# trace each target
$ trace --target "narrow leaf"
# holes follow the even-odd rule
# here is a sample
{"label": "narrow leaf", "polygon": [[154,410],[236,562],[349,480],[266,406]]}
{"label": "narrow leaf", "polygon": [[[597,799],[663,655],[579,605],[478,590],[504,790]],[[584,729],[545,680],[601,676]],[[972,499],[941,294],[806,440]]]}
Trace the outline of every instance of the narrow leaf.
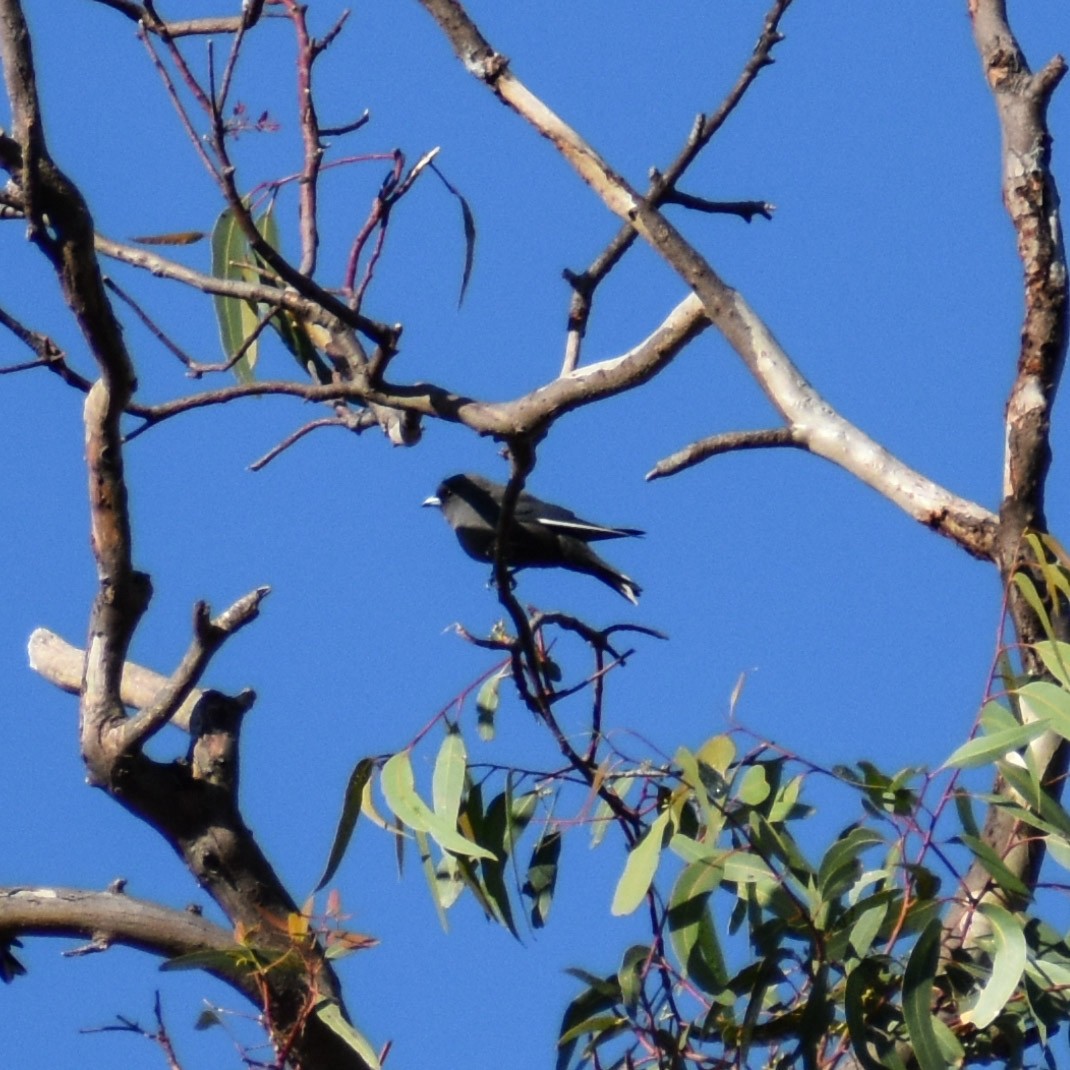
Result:
{"label": "narrow leaf", "polygon": [[938,965],[942,922],[935,916],[925,927],[911,951],[904,973],[902,1002],[904,1017],[920,1070],[945,1070],[946,1065],[936,1035],[931,1011],[935,973]]}
{"label": "narrow leaf", "polygon": [[[214,276],[228,280],[255,281],[257,276],[255,271],[247,265],[252,254],[244,235],[230,209],[221,213],[212,231],[212,272]],[[214,299],[224,357],[228,360],[232,358],[258,324],[257,309],[248,301],[215,294]],[[240,381],[251,381],[257,358],[258,343],[253,342],[233,368]]]}
{"label": "narrow leaf", "polygon": [[433,815],[416,791],[409,750],[402,750],[391,757],[382,768],[380,779],[384,797],[397,817],[406,825],[414,830],[427,831],[428,823]]}
{"label": "narrow leaf", "polygon": [[1013,579],[1020,592],[1032,609],[1040,621],[1047,636],[1052,637],[1054,633],[1049,615],[1044,603],[1031,579],[1026,573],[1019,571],[1014,574]]}
{"label": "narrow leaf", "polygon": [[421,869],[430,892],[443,932],[448,932],[448,923],[443,903],[440,894],[437,872],[434,863],[427,834],[417,829],[414,834],[420,855]]}
{"label": "narrow leaf", "polygon": [[1070,689],[1070,643],[1045,640],[1034,645],[1044,664],[1049,673],[1065,688]]}
{"label": "narrow leaf", "polygon": [[984,903],[977,909],[991,922],[994,940],[994,949],[989,977],[973,1007],[962,1013],[961,1020],[984,1030],[998,1015],[1016,990],[1026,965],[1027,949],[1025,935],[1020,922],[1011,912],[996,904]]}
{"label": "narrow leaf", "polygon": [[854,1056],[865,1070],[884,1070],[883,1065],[869,1054],[864,1008],[869,997],[877,986],[880,970],[878,963],[871,959],[862,962],[848,975],[845,986],[844,1003],[845,1017]]}
{"label": "narrow leaf", "polygon": [[443,740],[436,759],[432,783],[432,795],[434,811],[437,817],[452,826],[456,824],[463,792],[467,765],[467,757],[463,739],[457,730],[450,729]]}
{"label": "narrow leaf", "polygon": [[444,176],[435,164],[431,161],[430,166],[446,188],[459,202],[461,208],[465,243],[465,257],[458,306],[462,306],[473,268],[476,239],[476,229],[475,218],[468,201]]}
{"label": "narrow leaf", "polygon": [[333,877],[349,845],[362,805],[365,788],[375,768],[374,759],[364,758],[359,761],[351,773],[344,797],[343,806],[328,860],[323,873],[313,891],[320,891]]}
{"label": "narrow leaf", "polygon": [[1045,732],[1049,726],[1046,718],[988,734],[980,735],[957,748],[944,763],[944,768],[973,768],[985,765],[1012,752],[1017,750]]}
{"label": "narrow leaf", "polygon": [[1070,739],[1070,692],[1058,685],[1045,680],[1034,680],[1019,689],[1017,693],[1023,709],[1023,721],[1027,718],[1041,721],[1065,739]]}
{"label": "narrow leaf", "polygon": [[346,1020],[337,1002],[333,1000],[325,1000],[317,1006],[314,1013],[323,1023],[346,1042],[361,1058],[371,1070],[379,1070],[380,1066],[378,1056],[365,1037],[350,1023]]}

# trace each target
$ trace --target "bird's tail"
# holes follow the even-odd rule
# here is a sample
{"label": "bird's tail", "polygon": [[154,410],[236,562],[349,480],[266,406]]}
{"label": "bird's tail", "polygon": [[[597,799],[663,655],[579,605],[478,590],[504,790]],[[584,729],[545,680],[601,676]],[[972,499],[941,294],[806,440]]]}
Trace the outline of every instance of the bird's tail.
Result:
{"label": "bird's tail", "polygon": [[584,544],[585,553],[582,562],[575,562],[572,566],[593,576],[612,588],[634,605],[638,605],[642,589],[639,584],[598,556]]}
{"label": "bird's tail", "polygon": [[616,573],[610,582],[614,589],[634,605],[638,605],[639,600],[642,590],[642,588],[630,578],[625,575],[620,573]]}

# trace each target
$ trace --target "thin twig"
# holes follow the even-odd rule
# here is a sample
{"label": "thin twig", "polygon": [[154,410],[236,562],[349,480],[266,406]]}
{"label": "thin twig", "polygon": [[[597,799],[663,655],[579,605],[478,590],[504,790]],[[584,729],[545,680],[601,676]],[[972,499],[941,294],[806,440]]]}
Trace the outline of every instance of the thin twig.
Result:
{"label": "thin twig", "polygon": [[[352,422],[340,416],[312,420],[290,434],[265,454],[249,465],[250,471],[260,471],[285,451],[294,445],[301,439],[313,431],[323,427],[336,426],[352,429]],[[373,415],[366,411],[355,415],[366,421],[365,426],[374,426],[375,420]]]}
{"label": "thin twig", "polygon": [[[644,199],[654,208],[662,203],[691,165],[740,104],[763,68],[772,64],[772,50],[784,38],[779,29],[780,23],[793,0],[775,0],[765,16],[761,35],[735,83],[712,116],[697,116],[686,143],[672,163],[662,171],[654,172]],[[569,327],[562,375],[577,366],[583,339],[591,312],[595,290],[636,240],[637,232],[631,226],[624,226],[583,273],[566,272],[565,276],[574,289],[569,312]]]}

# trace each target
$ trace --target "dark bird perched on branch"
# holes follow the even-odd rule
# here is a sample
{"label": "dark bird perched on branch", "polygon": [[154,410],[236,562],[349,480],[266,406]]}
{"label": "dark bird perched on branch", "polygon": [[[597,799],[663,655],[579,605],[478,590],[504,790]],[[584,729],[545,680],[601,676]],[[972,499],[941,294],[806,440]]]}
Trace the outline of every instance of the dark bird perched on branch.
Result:
{"label": "dark bird perched on branch", "polygon": [[[592,541],[643,535],[641,530],[608,527],[583,520],[568,509],[543,501],[522,491],[516,504],[503,555],[504,563],[511,569],[534,567],[560,567],[591,575],[611,587],[632,603],[637,604],[641,589],[634,581],[598,556],[587,544]],[[505,487],[478,475],[459,474],[442,481],[434,495],[423,502],[423,506],[438,506],[455,532],[462,547],[469,556],[480,561],[493,562],[495,539]]]}

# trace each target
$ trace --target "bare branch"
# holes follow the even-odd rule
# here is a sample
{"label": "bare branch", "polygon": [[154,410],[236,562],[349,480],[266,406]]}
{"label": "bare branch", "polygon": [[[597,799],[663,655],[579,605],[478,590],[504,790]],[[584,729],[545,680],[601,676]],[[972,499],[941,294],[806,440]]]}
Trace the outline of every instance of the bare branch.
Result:
{"label": "bare branch", "polygon": [[420,0],[446,34],[465,67],[549,141],[615,214],[630,225],[659,253],[697,295],[707,316],[733,347],[786,424],[805,441],[809,450],[842,466],[920,522],[950,538],[977,557],[991,556],[996,519],[979,505],[957,497],[893,456],[834,410],[797,369],[769,329],[738,292],[728,286],[677,229],[618,175],[581,136],[542,102],[513,74],[505,57],[494,51],[456,0]]}
{"label": "bare branch", "polygon": [[359,433],[361,431],[376,425],[377,421],[374,415],[370,411],[358,412],[346,411],[336,416],[310,421],[292,433],[261,457],[249,465],[250,471],[259,471],[308,434],[323,427],[339,427]]}
{"label": "bare branch", "polygon": [[723,433],[707,437],[695,442],[657,463],[645,478],[653,480],[674,474],[718,454],[735,451],[775,447],[807,448],[803,439],[789,427],[771,429]]}
{"label": "bare branch", "polygon": [[113,744],[122,752],[137,749],[174,718],[200,680],[212,657],[228,638],[258,616],[260,604],[270,591],[269,587],[259,587],[240,599],[215,619],[210,618],[208,604],[198,601],[194,611],[194,637],[179,666],[147,706],[136,716],[116,727],[117,737]]}
{"label": "bare branch", "polygon": [[104,277],[105,286],[131,309],[142,323],[159,342],[174,355],[189,369],[197,363],[190,357],[174,342],[167,335],[132,297],[110,277]]}
{"label": "bare branch", "polygon": [[243,16],[206,17],[197,19],[179,20],[161,22],[148,8],[129,0],[94,0],[98,3],[117,11],[136,23],[143,23],[155,34],[165,33],[173,38],[194,35],[218,35],[237,31],[243,24]]}
{"label": "bare branch", "polygon": [[370,121],[371,115],[369,110],[366,108],[360,117],[350,123],[332,127],[323,127],[320,131],[321,135],[325,137],[335,137],[342,136],[360,129]]}
{"label": "bare branch", "polygon": [[673,189],[665,192],[661,198],[662,204],[675,204],[692,210],[710,214],[728,214],[737,215],[749,224],[756,214],[770,221],[776,206],[764,201],[715,201],[684,193]]}
{"label": "bare branch", "polygon": [[[66,888],[0,887],[0,931],[13,935],[88,938],[102,941],[104,945],[120,944],[166,958],[202,951],[228,951],[236,947],[231,933],[192,911],[169,908],[115,891],[97,892]],[[208,970],[247,997],[256,1000],[256,988],[236,970],[228,972],[219,965]]]}
{"label": "bare branch", "polygon": [[[84,669],[85,651],[66,642],[55,633],[45,628],[37,628],[31,635],[28,645],[29,665],[32,670],[65,692],[76,695],[80,693]],[[125,707],[139,709],[147,707],[168,684],[168,677],[129,661],[124,665],[121,683],[121,700]],[[170,724],[188,732],[191,713],[204,694],[201,690],[194,688],[170,719]]]}

